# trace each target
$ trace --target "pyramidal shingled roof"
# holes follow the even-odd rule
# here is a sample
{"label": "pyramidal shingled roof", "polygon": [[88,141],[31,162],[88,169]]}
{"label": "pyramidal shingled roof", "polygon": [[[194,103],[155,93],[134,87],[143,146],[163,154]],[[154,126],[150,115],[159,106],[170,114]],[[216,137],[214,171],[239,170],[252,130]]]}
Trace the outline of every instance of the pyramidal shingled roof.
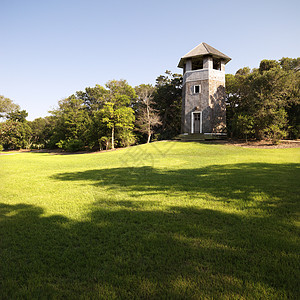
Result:
{"label": "pyramidal shingled roof", "polygon": [[232,59],[218,50],[207,44],[203,42],[203,43],[200,44],[193,49],[182,57],[179,62],[178,67],[183,68],[185,60],[189,58],[196,57],[198,57],[208,55],[212,55],[212,56],[217,58],[221,58],[225,60],[225,63],[229,62]]}

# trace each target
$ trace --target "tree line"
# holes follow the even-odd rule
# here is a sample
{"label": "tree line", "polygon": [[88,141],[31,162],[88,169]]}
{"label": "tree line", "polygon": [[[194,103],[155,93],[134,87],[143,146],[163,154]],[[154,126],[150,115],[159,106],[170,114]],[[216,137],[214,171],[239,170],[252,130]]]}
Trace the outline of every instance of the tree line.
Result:
{"label": "tree line", "polygon": [[[100,149],[110,149],[158,140],[171,139],[180,134],[182,90],[182,75],[167,72],[157,77],[155,85],[142,84],[134,88],[130,86],[126,80],[110,80],[103,86],[88,87],[83,91],[78,91],[72,95],[59,101],[57,107],[51,111],[49,116],[31,121],[26,120],[28,114],[10,99],[0,95],[0,149],[10,149],[29,148],[38,149],[45,148],[49,149],[58,148],[69,151]],[[229,137],[247,139],[268,139],[274,142],[284,138],[296,139],[300,137],[300,59],[284,58],[280,60],[261,60],[259,68],[251,69],[246,67],[237,71],[235,75],[227,74],[226,79],[227,130]]]}
{"label": "tree line", "polygon": [[142,84],[134,88],[130,86],[126,80],[110,80],[103,86],[88,87],[83,91],[78,91],[74,94],[58,102],[58,107],[49,112],[50,116],[29,121],[25,120],[28,114],[11,100],[1,95],[0,102],[0,116],[5,121],[0,123],[0,144],[5,149],[31,148],[36,149],[46,148],[50,149],[59,148],[69,151],[100,149],[113,149],[117,147],[124,147],[138,143],[150,142],[150,140],[170,139],[180,133],[180,116],[181,108],[182,76],[168,71],[163,75],[157,77],[155,86],[148,84]]}
{"label": "tree line", "polygon": [[226,75],[227,110],[227,130],[230,137],[242,138],[246,139],[251,138],[259,140],[264,139],[268,139],[274,142],[284,138],[297,139],[300,137],[300,58],[295,59],[289,58],[283,58],[279,61],[273,60],[261,60],[259,68],[251,69],[247,67],[238,70],[235,75],[230,74]]}

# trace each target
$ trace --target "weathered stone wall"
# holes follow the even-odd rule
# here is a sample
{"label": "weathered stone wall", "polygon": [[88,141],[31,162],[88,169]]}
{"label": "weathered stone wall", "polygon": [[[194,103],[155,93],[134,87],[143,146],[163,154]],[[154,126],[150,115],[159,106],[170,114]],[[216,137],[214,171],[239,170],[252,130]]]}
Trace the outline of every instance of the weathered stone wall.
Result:
{"label": "weathered stone wall", "polygon": [[[226,127],[226,118],[225,95],[225,73],[222,71],[211,69],[203,69],[199,70],[186,72],[183,79],[183,92],[182,115],[182,133],[191,133],[191,116],[193,111],[202,111],[202,133],[217,133],[224,132]],[[194,95],[193,88],[196,85],[200,85],[201,89],[200,93]]]}
{"label": "weathered stone wall", "polygon": [[[182,118],[182,133],[191,133],[191,116],[192,112],[196,111],[203,111],[208,105],[209,97],[208,80],[199,80],[195,81],[188,81],[184,86],[183,91],[183,95]],[[194,95],[193,91],[194,85],[200,85],[200,93]]]}
{"label": "weathered stone wall", "polygon": [[202,70],[189,71],[185,72],[184,76],[183,77],[183,84],[190,81],[207,80],[209,79],[221,81],[225,86],[225,72],[217,70],[211,69],[200,69]]}

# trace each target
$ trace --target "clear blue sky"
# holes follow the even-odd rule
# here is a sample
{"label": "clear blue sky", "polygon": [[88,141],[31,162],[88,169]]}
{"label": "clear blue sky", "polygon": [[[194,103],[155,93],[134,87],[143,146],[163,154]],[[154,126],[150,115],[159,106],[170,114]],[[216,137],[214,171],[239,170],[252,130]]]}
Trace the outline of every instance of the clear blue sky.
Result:
{"label": "clear blue sky", "polygon": [[177,67],[180,57],[202,42],[206,42],[232,58],[226,69],[226,73],[234,73],[243,66],[256,67],[262,59],[279,59],[283,57],[300,57],[300,0],[273,1],[255,0],[250,1],[164,0],[117,0],[113,1],[89,0],[0,0],[0,36],[1,40],[0,55],[0,94],[10,98],[29,113],[29,120],[47,115],[48,110],[56,106],[59,100],[87,87],[97,84],[103,85],[110,79],[126,79],[133,87],[142,83],[155,83],[156,77],[164,73],[167,69],[177,73],[182,72]]}

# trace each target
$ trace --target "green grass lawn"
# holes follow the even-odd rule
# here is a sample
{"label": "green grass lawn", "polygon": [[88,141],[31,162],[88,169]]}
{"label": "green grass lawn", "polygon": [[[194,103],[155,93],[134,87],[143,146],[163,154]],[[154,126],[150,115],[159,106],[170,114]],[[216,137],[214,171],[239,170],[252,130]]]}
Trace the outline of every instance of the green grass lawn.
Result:
{"label": "green grass lawn", "polygon": [[259,299],[299,299],[299,217],[300,149],[249,149],[231,146],[194,143],[161,142],[104,153],[68,155],[56,155],[45,153],[25,153],[0,156],[0,299],[79,299],[109,299],[113,298],[132,299],[172,298],[177,299]]}

